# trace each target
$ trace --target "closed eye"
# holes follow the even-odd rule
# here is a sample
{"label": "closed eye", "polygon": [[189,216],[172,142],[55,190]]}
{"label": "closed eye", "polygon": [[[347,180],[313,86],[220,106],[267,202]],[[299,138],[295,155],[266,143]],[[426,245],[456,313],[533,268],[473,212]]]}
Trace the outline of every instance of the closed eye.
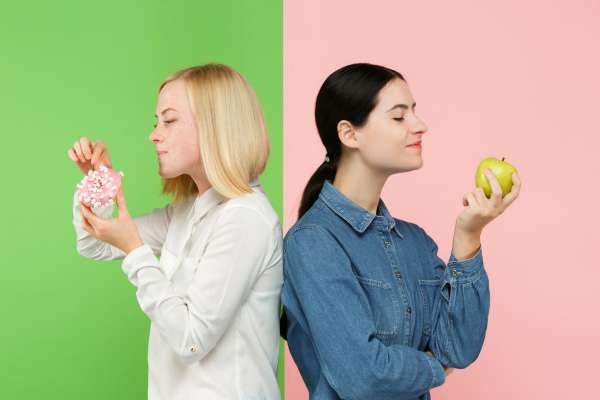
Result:
{"label": "closed eye", "polygon": [[399,117],[397,118],[393,118],[394,120],[399,121],[403,121],[404,119],[404,117]]}
{"label": "closed eye", "polygon": [[[171,120],[169,121],[164,121],[164,124],[167,125],[171,123],[177,121],[175,120]],[[154,124],[153,127],[156,128],[157,126],[157,124]]]}

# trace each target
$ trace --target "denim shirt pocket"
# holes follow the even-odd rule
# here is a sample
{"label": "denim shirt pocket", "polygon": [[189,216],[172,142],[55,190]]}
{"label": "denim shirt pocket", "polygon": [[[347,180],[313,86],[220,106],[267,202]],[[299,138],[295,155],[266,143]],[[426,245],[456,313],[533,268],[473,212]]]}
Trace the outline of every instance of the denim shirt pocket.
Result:
{"label": "denim shirt pocket", "polygon": [[440,296],[442,281],[441,279],[418,279],[418,288],[422,300],[424,317],[423,320],[423,336],[429,337],[433,328],[433,324],[437,317],[439,310],[439,301],[437,301],[437,296]]}
{"label": "denim shirt pocket", "polygon": [[369,302],[373,314],[375,329],[375,335],[384,345],[389,345],[397,342],[401,330],[400,307],[399,300],[390,283],[357,275],[355,275],[362,288]]}

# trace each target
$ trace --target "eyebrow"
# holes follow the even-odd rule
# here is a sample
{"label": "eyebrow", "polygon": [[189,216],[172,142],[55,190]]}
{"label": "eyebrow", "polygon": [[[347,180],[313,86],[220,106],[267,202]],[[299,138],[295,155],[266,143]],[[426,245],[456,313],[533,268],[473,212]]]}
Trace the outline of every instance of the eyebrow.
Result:
{"label": "eyebrow", "polygon": [[[388,110],[386,111],[388,112],[393,110],[397,108],[407,109],[409,108],[408,105],[404,104],[396,104]],[[412,106],[413,108],[416,107],[416,101]]]}
{"label": "eyebrow", "polygon": [[[173,108],[169,107],[170,108],[167,108],[162,111],[161,110],[161,115],[165,113],[165,112],[169,110],[178,111]],[[157,117],[156,113],[154,116]]]}

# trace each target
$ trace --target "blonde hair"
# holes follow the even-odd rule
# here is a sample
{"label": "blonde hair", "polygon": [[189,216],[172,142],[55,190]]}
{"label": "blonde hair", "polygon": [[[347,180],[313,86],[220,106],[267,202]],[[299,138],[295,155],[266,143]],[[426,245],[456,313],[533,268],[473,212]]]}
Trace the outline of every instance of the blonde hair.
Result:
{"label": "blonde hair", "polygon": [[[168,82],[179,79],[184,82],[188,98],[198,129],[198,136],[203,167],[208,180],[212,186],[218,193],[227,198],[237,197],[252,192],[250,183],[264,171],[270,151],[270,146],[263,113],[255,93],[249,84],[241,74],[230,67],[222,64],[210,63],[204,65],[189,67],[168,76],[159,86],[158,94]],[[175,203],[199,192],[191,176],[186,174],[175,178],[162,178],[162,194],[170,194],[175,196]]]}

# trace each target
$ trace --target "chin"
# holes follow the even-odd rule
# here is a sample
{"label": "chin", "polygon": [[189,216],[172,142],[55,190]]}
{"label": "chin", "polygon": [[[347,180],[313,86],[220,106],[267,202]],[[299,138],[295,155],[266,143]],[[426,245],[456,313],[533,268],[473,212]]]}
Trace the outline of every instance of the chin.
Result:
{"label": "chin", "polygon": [[184,172],[180,171],[178,171],[166,170],[160,167],[158,172],[161,177],[165,179],[171,179],[179,177],[185,174]]}
{"label": "chin", "polygon": [[158,172],[161,177],[165,179],[170,179],[175,177],[175,176],[167,171],[164,170],[159,167],[159,168]]}
{"label": "chin", "polygon": [[393,173],[397,173],[408,172],[420,169],[423,165],[423,161],[421,160],[418,162],[407,164],[409,163],[398,166],[393,167]]}

